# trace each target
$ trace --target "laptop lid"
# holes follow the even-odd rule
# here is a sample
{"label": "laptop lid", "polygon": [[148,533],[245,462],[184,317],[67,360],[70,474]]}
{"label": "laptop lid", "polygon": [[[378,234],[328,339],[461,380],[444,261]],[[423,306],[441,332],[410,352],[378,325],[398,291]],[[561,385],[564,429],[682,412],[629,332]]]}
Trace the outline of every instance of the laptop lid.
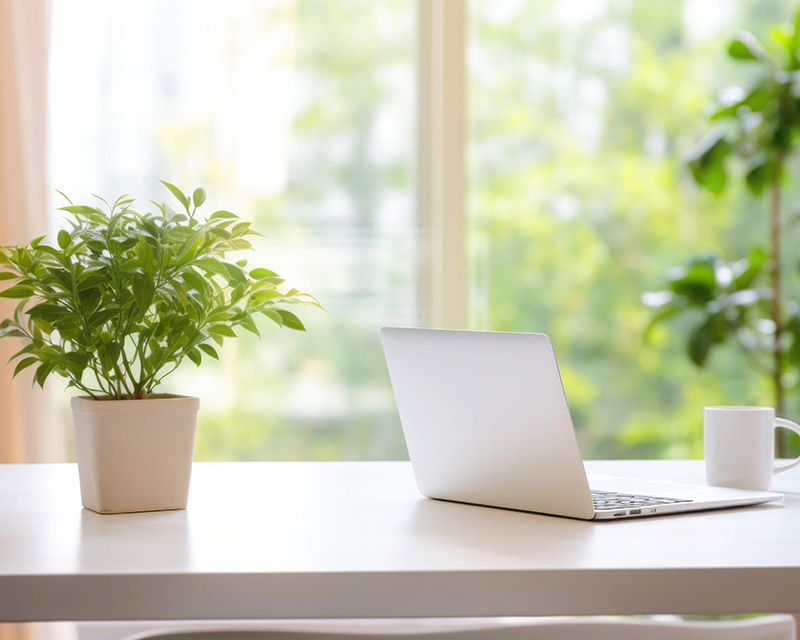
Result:
{"label": "laptop lid", "polygon": [[588,519],[595,515],[590,493],[551,342],[545,334],[489,332],[387,327],[381,330],[382,343],[413,470],[420,492],[428,497]]}

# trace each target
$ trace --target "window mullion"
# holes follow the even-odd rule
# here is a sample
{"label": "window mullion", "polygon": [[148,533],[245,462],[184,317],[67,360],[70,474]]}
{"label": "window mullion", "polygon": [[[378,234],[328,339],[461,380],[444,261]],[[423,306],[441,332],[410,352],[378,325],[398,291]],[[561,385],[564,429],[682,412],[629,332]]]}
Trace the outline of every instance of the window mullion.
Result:
{"label": "window mullion", "polygon": [[418,128],[417,203],[420,221],[423,231],[422,289],[426,311],[425,320],[429,327],[465,328],[467,315],[466,200],[466,133],[467,115],[466,92],[466,0],[418,0]]}

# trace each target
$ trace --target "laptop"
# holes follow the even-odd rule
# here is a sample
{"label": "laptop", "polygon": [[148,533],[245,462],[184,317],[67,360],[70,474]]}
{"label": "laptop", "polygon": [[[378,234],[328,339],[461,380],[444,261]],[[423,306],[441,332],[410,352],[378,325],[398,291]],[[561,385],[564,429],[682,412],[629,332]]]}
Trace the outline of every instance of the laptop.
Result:
{"label": "laptop", "polygon": [[579,450],[552,343],[545,334],[386,327],[381,330],[381,339],[400,418],[418,488],[423,495],[432,498],[590,520],[614,520],[756,504],[783,499],[781,494],[602,476],[587,477]]}

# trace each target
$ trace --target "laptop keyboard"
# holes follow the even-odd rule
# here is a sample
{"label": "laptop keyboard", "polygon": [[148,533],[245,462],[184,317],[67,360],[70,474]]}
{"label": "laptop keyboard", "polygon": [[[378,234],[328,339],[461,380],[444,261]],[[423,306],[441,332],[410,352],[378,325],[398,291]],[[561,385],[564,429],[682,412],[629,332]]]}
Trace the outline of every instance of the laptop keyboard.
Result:
{"label": "laptop keyboard", "polygon": [[605,491],[592,490],[591,493],[595,510],[599,511],[634,508],[681,503],[685,503],[692,502],[692,500],[660,497],[656,496],[641,495],[629,494]]}

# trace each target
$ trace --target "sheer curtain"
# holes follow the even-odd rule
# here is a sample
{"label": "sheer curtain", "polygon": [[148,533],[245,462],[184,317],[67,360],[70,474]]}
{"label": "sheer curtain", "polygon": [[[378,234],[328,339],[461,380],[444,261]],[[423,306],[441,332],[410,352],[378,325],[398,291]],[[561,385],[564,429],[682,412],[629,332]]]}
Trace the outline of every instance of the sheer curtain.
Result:
{"label": "sheer curtain", "polygon": [[[0,244],[18,244],[47,232],[46,133],[46,91],[49,0],[0,0],[0,134]],[[30,377],[11,380],[11,367],[0,369],[0,462],[27,462],[56,460],[63,457],[63,429],[59,429],[52,418],[52,410],[44,392],[31,389]],[[70,628],[63,625],[0,624],[0,640],[20,640],[69,637]],[[18,347],[12,340],[1,340],[0,345],[0,368]],[[0,317],[6,317],[14,308],[13,302],[0,298]]]}
{"label": "sheer curtain", "polygon": [[[50,7],[49,0],[0,0],[0,139],[0,244],[19,244],[48,231],[48,200],[46,142],[46,123],[47,53]],[[11,380],[12,367],[0,368],[0,462],[39,462],[61,460],[64,455],[64,435],[56,420],[46,392],[31,388],[30,375]],[[19,347],[14,340],[0,340],[0,367]],[[13,312],[14,302],[0,298],[0,317],[6,317]]]}

